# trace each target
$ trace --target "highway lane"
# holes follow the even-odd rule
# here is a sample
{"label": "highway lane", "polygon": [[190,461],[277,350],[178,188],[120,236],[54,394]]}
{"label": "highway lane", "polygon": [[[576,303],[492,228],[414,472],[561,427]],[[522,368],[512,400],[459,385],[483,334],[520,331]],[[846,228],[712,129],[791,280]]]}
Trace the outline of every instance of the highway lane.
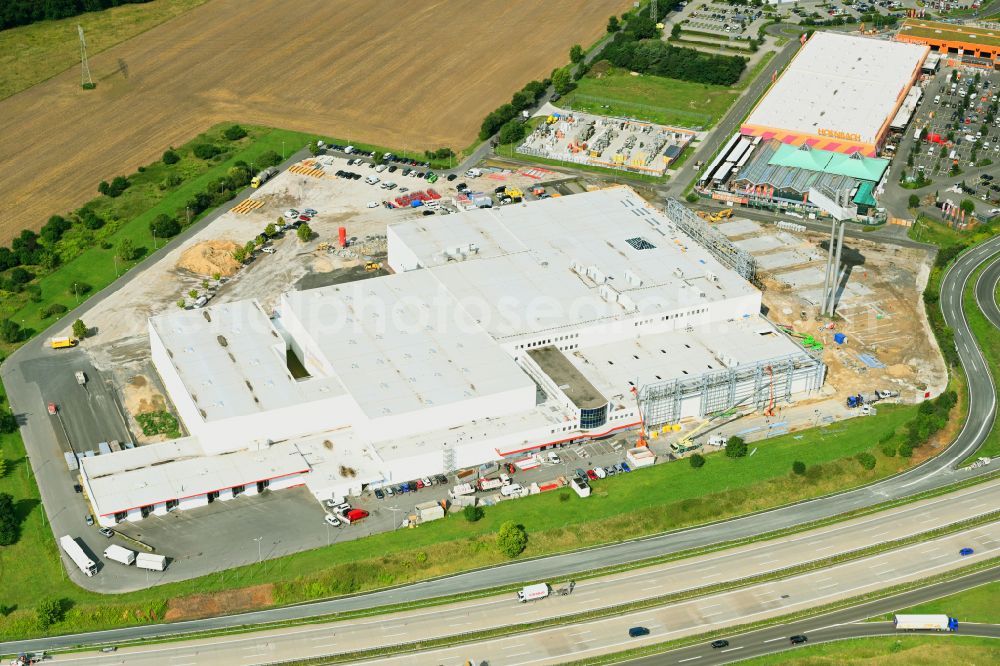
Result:
{"label": "highway lane", "polygon": [[[807,645],[838,640],[885,635],[899,635],[890,622],[862,622],[868,618],[893,613],[930,601],[1000,580],[1000,566],[879,599],[805,619],[725,637],[731,643],[727,651],[711,648],[708,642],[655,655],[623,662],[629,666],[661,666],[665,664],[690,664],[694,666],[714,666],[788,650],[801,649],[790,644],[788,637],[795,635],[807,635]],[[1000,626],[967,622],[959,616],[959,628],[956,634],[1000,638]],[[906,635],[920,634],[946,637],[953,634],[933,632],[906,632]]]}
{"label": "highway lane", "polygon": [[[417,659],[419,663],[459,666],[466,659],[487,660],[493,666],[519,666],[556,664],[699,634],[781,616],[942,573],[975,561],[958,556],[958,548],[971,545],[976,551],[972,558],[990,559],[1000,553],[1000,522],[986,526],[809,573],[671,604],[667,606],[509,636],[420,652]],[[380,659],[376,662],[386,666],[407,666],[416,660],[413,654]],[[719,656],[731,660],[744,657],[742,644],[731,639],[731,647],[719,651]],[[648,628],[651,634],[641,638],[629,638],[628,629],[637,626]],[[827,622],[813,618],[812,626],[827,627]],[[646,664],[664,664],[663,654]],[[782,629],[781,639],[787,639],[787,627]]]}
{"label": "highway lane", "polygon": [[976,283],[976,299],[984,314],[995,327],[1000,328],[1000,306],[997,301],[998,287],[1000,283],[1000,255],[993,260],[993,261],[981,274]]}
{"label": "highway lane", "polygon": [[938,456],[905,473],[868,486],[724,522],[617,544],[505,565],[356,596],[237,615],[215,617],[170,625],[147,625],[81,635],[46,638],[39,641],[0,644],[0,651],[11,652],[27,649],[52,649],[74,644],[129,640],[180,632],[192,632],[298,618],[419,600],[534,580],[557,580],[570,577],[573,573],[657,556],[790,527],[865,507],[883,501],[910,495],[989,471],[989,466],[972,471],[953,468],[979,446],[995,418],[997,400],[990,376],[961,311],[963,286],[977,266],[1000,248],[1000,237],[996,237],[959,258],[945,277],[941,292],[941,306],[947,323],[954,331],[960,357],[967,370],[972,415],[951,446]]}
{"label": "highway lane", "polygon": [[[205,659],[222,659],[229,654],[265,644],[279,653],[303,657],[324,654],[334,642],[339,651],[363,649],[462,632],[485,630],[499,625],[537,621],[556,615],[568,615],[747,578],[910,536],[954,522],[956,515],[984,515],[1000,507],[1000,480],[986,484],[814,530],[720,552],[578,582],[570,596],[553,596],[544,602],[519,606],[510,594],[379,617],[257,633],[134,648],[123,648],[117,653],[131,664],[149,664],[167,658],[199,664]],[[550,581],[553,587],[565,586],[565,581]],[[942,560],[951,556],[941,552],[934,557]],[[21,649],[37,649],[27,641]]]}

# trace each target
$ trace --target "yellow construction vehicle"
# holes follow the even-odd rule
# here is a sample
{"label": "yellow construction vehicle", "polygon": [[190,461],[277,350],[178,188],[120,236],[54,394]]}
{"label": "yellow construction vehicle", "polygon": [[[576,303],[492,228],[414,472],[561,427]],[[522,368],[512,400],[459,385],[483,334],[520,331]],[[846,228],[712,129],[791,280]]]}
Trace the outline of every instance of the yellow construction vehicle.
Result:
{"label": "yellow construction vehicle", "polygon": [[720,211],[716,213],[712,216],[712,221],[720,221],[724,219],[730,219],[733,215],[733,208],[728,208]]}
{"label": "yellow construction vehicle", "polygon": [[382,267],[381,263],[377,262],[367,262],[364,267],[366,271],[376,271],[381,269]]}
{"label": "yellow construction vehicle", "polygon": [[711,214],[705,211],[699,210],[698,210],[694,212],[701,218],[707,220],[711,220],[712,216]]}
{"label": "yellow construction vehicle", "polygon": [[331,246],[329,242],[323,241],[325,242],[320,242],[317,246],[317,250],[321,251],[325,251],[330,250]]}
{"label": "yellow construction vehicle", "polygon": [[702,444],[693,442],[694,438],[711,423],[711,419],[705,419],[677,441],[670,444],[671,452],[678,455],[683,453],[701,448]]}

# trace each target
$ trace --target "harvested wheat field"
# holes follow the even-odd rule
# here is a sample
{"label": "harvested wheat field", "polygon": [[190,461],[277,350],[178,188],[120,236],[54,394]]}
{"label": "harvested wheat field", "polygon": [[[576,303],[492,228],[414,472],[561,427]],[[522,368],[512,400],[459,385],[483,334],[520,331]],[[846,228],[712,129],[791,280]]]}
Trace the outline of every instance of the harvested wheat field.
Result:
{"label": "harvested wheat field", "polygon": [[0,102],[0,170],[5,186],[0,205],[0,241],[27,227],[37,228],[52,214],[65,212],[95,196],[97,183],[156,159],[168,145],[182,143],[215,123],[229,121],[278,127],[406,149],[449,147],[460,150],[473,141],[482,118],[530,79],[546,77],[554,67],[566,64],[571,44],[591,45],[604,31],[608,16],[631,8],[629,0],[589,0],[585,2],[442,0],[417,3],[310,0],[213,0],[90,59],[96,90],[83,91],[78,67]]}

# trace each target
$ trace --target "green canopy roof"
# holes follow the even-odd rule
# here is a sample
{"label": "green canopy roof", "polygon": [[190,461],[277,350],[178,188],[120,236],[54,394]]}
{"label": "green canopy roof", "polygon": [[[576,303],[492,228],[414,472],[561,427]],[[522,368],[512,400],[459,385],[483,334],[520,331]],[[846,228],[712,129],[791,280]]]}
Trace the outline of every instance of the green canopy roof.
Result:
{"label": "green canopy roof", "polygon": [[884,159],[870,158],[857,153],[851,155],[812,148],[806,145],[797,147],[787,144],[781,144],[767,164],[777,166],[790,167],[853,178],[864,181],[878,182],[888,167],[890,162]]}
{"label": "green canopy roof", "polygon": [[872,182],[866,181],[861,182],[855,195],[853,198],[853,202],[859,205],[876,206],[877,202],[873,196],[872,191],[874,186]]}

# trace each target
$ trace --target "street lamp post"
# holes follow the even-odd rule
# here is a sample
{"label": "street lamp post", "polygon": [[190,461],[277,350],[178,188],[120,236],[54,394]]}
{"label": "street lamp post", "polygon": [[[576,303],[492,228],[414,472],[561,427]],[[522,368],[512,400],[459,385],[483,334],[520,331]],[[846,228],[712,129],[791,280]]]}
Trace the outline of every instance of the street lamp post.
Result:
{"label": "street lamp post", "polygon": [[253,541],[257,542],[258,548],[258,564],[260,564],[262,560],[261,549],[261,542],[264,536],[260,536],[255,538],[254,537]]}

